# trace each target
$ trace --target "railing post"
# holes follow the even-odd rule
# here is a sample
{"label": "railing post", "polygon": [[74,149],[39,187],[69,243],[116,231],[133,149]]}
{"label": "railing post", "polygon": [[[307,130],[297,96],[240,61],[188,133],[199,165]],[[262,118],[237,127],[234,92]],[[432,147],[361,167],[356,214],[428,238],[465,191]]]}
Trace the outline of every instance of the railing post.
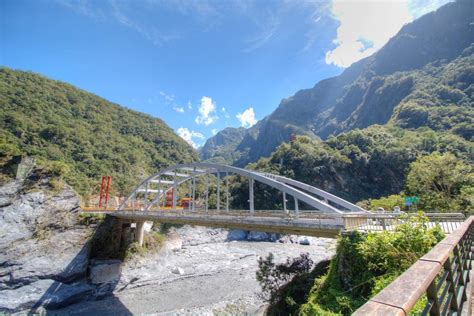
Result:
{"label": "railing post", "polygon": [[[448,258],[445,264],[445,269],[449,270],[448,271],[448,275],[449,285],[448,291],[451,295],[450,310],[455,310],[459,313],[460,312],[460,308],[458,305],[457,300],[456,289],[457,283],[456,285],[455,271],[452,270],[452,264],[450,258]],[[455,258],[454,261],[455,263]]]}
{"label": "railing post", "polygon": [[437,291],[436,281],[434,279],[433,281],[429,286],[427,290],[427,298],[430,303],[431,301],[431,305],[430,314],[432,316],[439,316],[441,312],[438,298]]}
{"label": "railing post", "polygon": [[283,192],[283,207],[285,215],[286,217],[288,214],[287,203],[285,202],[287,202],[286,198],[286,194],[287,193]]}

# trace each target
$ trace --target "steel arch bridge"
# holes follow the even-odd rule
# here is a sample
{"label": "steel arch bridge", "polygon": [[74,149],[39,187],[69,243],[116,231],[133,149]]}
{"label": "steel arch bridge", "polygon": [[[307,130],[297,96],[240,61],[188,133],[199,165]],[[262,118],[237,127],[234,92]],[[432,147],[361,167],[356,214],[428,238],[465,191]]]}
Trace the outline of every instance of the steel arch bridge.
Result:
{"label": "steel arch bridge", "polygon": [[[145,221],[156,221],[164,223],[195,225],[303,235],[334,238],[342,231],[356,230],[369,231],[394,230],[396,226],[404,221],[401,214],[380,214],[372,213],[350,202],[318,188],[283,176],[212,163],[197,163],[181,164],[166,168],[142,181],[117,208],[83,207],[83,212],[104,213],[117,218],[122,222],[136,223],[140,229],[139,236],[143,236],[142,228]],[[248,209],[231,209],[229,186],[230,179],[234,174],[248,180]],[[279,204],[281,209],[262,210],[255,207],[255,182],[264,184],[280,193],[281,204],[277,201],[272,201],[273,205]],[[448,233],[453,230],[454,224],[459,218],[433,213],[431,225],[438,221],[449,225],[443,228]],[[291,211],[287,206],[287,196],[293,199]],[[198,180],[204,185],[198,189]],[[182,200],[188,201],[183,207]],[[210,194],[214,198],[210,204]],[[463,214],[450,214],[457,216]],[[300,203],[305,206],[300,208]]]}
{"label": "steel arch bridge", "polygon": [[[214,175],[216,194],[216,212],[224,211],[229,212],[229,200],[230,196],[229,187],[229,176],[238,175],[248,179],[249,185],[249,213],[259,212],[255,209],[254,194],[255,181],[262,183],[281,192],[283,197],[281,202],[283,206],[282,214],[290,214],[287,205],[287,195],[292,196],[294,200],[294,207],[293,214],[298,217],[301,212],[299,208],[300,201],[310,207],[310,212],[329,214],[336,216],[351,213],[369,213],[365,209],[325,191],[315,187],[283,176],[212,163],[190,163],[176,165],[162,170],[142,181],[120,205],[118,210],[133,209],[148,211],[154,208],[161,209],[160,205],[167,193],[173,192],[171,210],[178,210],[178,199],[181,191],[177,189],[187,184],[188,190],[186,194],[190,199],[190,211],[196,211],[196,185],[197,179],[204,178],[204,210],[209,212],[209,194],[210,184],[209,177]],[[223,198],[225,202],[221,205]]]}

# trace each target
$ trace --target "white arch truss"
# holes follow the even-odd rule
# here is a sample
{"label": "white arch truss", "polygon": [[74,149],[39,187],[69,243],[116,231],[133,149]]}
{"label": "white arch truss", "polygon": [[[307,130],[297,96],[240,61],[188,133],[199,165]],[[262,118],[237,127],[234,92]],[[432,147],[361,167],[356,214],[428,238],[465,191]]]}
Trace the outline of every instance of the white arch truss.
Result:
{"label": "white arch truss", "polygon": [[[119,210],[123,210],[140,196],[142,196],[142,202],[140,209],[147,211],[153,206],[159,203],[161,198],[167,192],[172,189],[176,192],[176,188],[188,180],[193,202],[195,198],[196,186],[196,179],[204,176],[206,185],[205,192],[206,211],[208,207],[209,184],[207,175],[214,174],[217,176],[217,209],[220,210],[220,197],[221,191],[220,184],[222,174],[225,178],[226,211],[229,207],[228,174],[236,174],[249,179],[249,211],[254,213],[254,183],[259,182],[267,185],[283,193],[283,199],[284,211],[287,212],[286,205],[286,196],[289,195],[294,198],[295,212],[299,212],[298,201],[303,202],[312,208],[323,213],[329,213],[335,215],[341,215],[351,212],[369,212],[354,204],[325,191],[301,182],[278,175],[249,170],[226,165],[202,162],[193,163],[181,164],[166,168],[142,181],[122,203],[119,207]],[[177,194],[173,194],[173,208],[176,209],[177,201]],[[150,198],[151,193],[155,197]],[[192,205],[194,211],[194,203]]]}

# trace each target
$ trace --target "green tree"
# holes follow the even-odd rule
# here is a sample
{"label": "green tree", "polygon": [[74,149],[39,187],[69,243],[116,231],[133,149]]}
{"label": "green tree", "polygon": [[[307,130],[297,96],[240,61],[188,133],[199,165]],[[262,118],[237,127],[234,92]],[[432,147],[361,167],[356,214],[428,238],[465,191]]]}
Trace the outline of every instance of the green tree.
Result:
{"label": "green tree", "polygon": [[467,164],[460,160],[450,153],[441,154],[436,152],[429,155],[421,157],[411,164],[406,183],[408,194],[419,196],[420,200],[419,207],[424,210],[432,212],[439,211],[445,212],[450,211],[462,211],[471,212],[473,209],[472,196],[474,185],[474,172],[472,164]]}

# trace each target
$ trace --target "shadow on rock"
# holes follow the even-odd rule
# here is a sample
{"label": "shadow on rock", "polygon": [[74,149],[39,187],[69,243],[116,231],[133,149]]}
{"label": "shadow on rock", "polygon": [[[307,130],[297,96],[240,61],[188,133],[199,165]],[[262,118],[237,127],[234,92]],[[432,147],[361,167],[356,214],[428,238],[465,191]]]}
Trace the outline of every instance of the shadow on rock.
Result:
{"label": "shadow on rock", "polygon": [[[67,280],[53,277],[47,280],[43,280],[44,293],[31,309],[29,314],[41,313],[46,309],[48,315],[75,315],[88,314],[133,315],[113,293],[120,279],[122,260],[120,260],[124,250],[120,246],[120,239],[116,240],[116,224],[114,218],[107,217],[97,227],[94,234],[64,270],[65,274],[77,270],[77,265],[84,265],[84,255],[89,256],[87,270],[73,279]],[[110,300],[110,310],[93,311],[93,303],[88,308],[79,302],[100,300],[102,299]],[[21,295],[28,295],[23,286]],[[32,290],[41,291],[42,287]],[[80,303],[75,305],[70,304]]]}

